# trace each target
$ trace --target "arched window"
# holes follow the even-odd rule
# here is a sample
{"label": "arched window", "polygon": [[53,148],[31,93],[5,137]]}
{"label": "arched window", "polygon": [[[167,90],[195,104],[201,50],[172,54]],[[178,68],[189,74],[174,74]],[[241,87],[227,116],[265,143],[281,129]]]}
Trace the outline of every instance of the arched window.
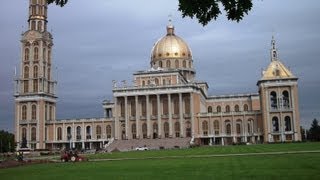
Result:
{"label": "arched window", "polygon": [[43,56],[43,60],[46,61],[46,48],[43,48],[43,54],[42,52]]}
{"label": "arched window", "polygon": [[189,68],[192,68],[191,61],[189,61]]}
{"label": "arched window", "polygon": [[272,120],[273,132],[278,132],[279,130],[279,123],[278,116],[277,118],[276,116],[272,118]]}
{"label": "arched window", "polygon": [[152,115],[155,116],[157,115],[157,101],[156,100],[152,100]]}
{"label": "arched window", "polygon": [[217,112],[221,112],[221,106],[217,106],[216,110],[217,108]]}
{"label": "arched window", "polygon": [[239,107],[240,106],[236,105],[235,105],[234,109],[235,107],[235,112],[239,112],[240,110],[239,111]]}
{"label": "arched window", "polygon": [[121,117],[125,117],[125,105],[123,101],[124,100],[120,101],[120,113]]}
{"label": "arched window", "polygon": [[230,106],[228,104],[225,108],[225,112],[230,112]]}
{"label": "arched window", "polygon": [[22,107],[22,115],[21,119],[23,120],[27,120],[27,107],[28,106],[24,105]]}
{"label": "arched window", "polygon": [[34,60],[38,60],[39,58],[39,51],[38,47],[34,47]]}
{"label": "arched window", "polygon": [[187,121],[185,125],[186,127],[185,126],[186,130],[186,137],[191,137],[192,135],[191,125],[190,121]]}
{"label": "arched window", "polygon": [[171,63],[170,60],[167,60],[166,63],[166,67],[169,68],[171,67]]}
{"label": "arched window", "polygon": [[226,125],[226,133],[227,135],[231,135],[231,125],[232,124],[228,123]]}
{"label": "arched window", "polygon": [[277,109],[278,108],[277,101],[277,96],[276,92],[272,91],[270,94],[270,104],[272,109]]}
{"label": "arched window", "polygon": [[142,125],[142,132],[144,140],[146,137],[147,139],[147,125],[148,124],[144,123]]}
{"label": "arched window", "polygon": [[175,60],[175,68],[179,68],[179,61],[177,60]]}
{"label": "arched window", "polygon": [[49,106],[49,120],[53,120],[53,107],[51,106]]}
{"label": "arched window", "polygon": [[81,126],[77,126],[76,129],[76,140],[81,140]]}
{"label": "arched window", "polygon": [[185,98],[184,100],[184,104],[185,112],[186,114],[190,114],[190,99],[189,98]]}
{"label": "arched window", "polygon": [[101,127],[102,126],[98,125],[96,127],[96,135],[97,139],[101,139],[101,133],[102,135],[101,131]]}
{"label": "arched window", "polygon": [[243,110],[247,112],[248,110],[248,105],[246,104],[244,104]]}
{"label": "arched window", "polygon": [[24,78],[29,78],[29,68],[30,67],[26,66],[24,68]]}
{"label": "arched window", "polygon": [[143,99],[141,102],[141,110],[142,116],[146,116],[146,100]]}
{"label": "arched window", "polygon": [[136,113],[135,102],[133,99],[130,103],[131,116],[136,116]]}
{"label": "arched window", "polygon": [[[36,22],[35,21],[31,21],[31,30],[35,30],[36,28]],[[35,7],[32,7],[32,11],[34,11],[33,14],[35,13]]]}
{"label": "arched window", "polygon": [[145,81],[142,81],[142,86],[145,86]]}
{"label": "arched window", "polygon": [[91,126],[87,126],[86,129],[86,139],[91,139]]}
{"label": "arched window", "polygon": [[163,99],[163,104],[162,102],[163,106],[163,115],[168,115],[168,100],[167,99]]}
{"label": "arched window", "polygon": [[72,129],[69,125],[69,127],[67,127],[67,140],[71,140],[72,136]]}
{"label": "arched window", "polygon": [[107,138],[111,138],[111,134],[112,132],[111,127],[112,126],[108,125],[107,124],[106,129]]}
{"label": "arched window", "polygon": [[159,67],[162,68],[163,66],[162,61],[159,61]]}
{"label": "arched window", "polygon": [[58,142],[60,140],[62,140],[62,129],[63,128],[59,127],[57,129],[57,138]]}
{"label": "arched window", "polygon": [[170,123],[166,122],[164,124],[164,130],[165,138],[168,138],[169,136],[169,124]]}
{"label": "arched window", "polygon": [[285,131],[291,131],[292,130],[291,125],[291,118],[288,116],[286,116],[285,119]]}
{"label": "arched window", "polygon": [[37,92],[38,90],[38,80],[36,79],[34,80],[33,81],[33,92]]}
{"label": "arched window", "polygon": [[155,78],[155,83],[158,87],[159,83],[159,79],[157,78]]}
{"label": "arched window", "polygon": [[208,113],[212,113],[212,106],[209,106],[208,109]]}
{"label": "arched window", "polygon": [[34,78],[38,78],[38,66],[35,65],[33,68],[33,76]]}
{"label": "arched window", "polygon": [[241,125],[242,127],[242,121],[241,120],[237,120],[236,125],[236,131],[237,135],[239,135],[243,132],[242,131]]}
{"label": "arched window", "polygon": [[[41,32],[42,30],[42,22],[40,21],[36,22],[38,23],[37,26],[38,24],[37,29],[37,30]],[[42,14],[42,9],[40,7],[39,11],[40,9],[40,14]]]}
{"label": "arched window", "polygon": [[136,128],[136,124],[134,122],[131,127],[132,134],[132,138],[135,139],[136,139],[136,132],[137,132]]}
{"label": "arched window", "polygon": [[31,129],[31,141],[36,141],[36,129],[37,128],[33,127]]}
{"label": "arched window", "polygon": [[29,60],[30,51],[29,48],[25,48],[24,60],[26,61],[30,61]]}
{"label": "arched window", "polygon": [[283,107],[287,109],[290,108],[289,94],[288,91],[283,91],[282,95],[283,99]]}
{"label": "arched window", "polygon": [[253,121],[254,120],[250,119],[248,121],[248,127],[247,131],[248,129],[248,134],[252,134],[253,132],[252,125],[253,127]]}
{"label": "arched window", "polygon": [[206,136],[208,135],[208,122],[207,121],[203,121],[202,124],[203,135]]}
{"label": "arched window", "polygon": [[50,73],[50,68],[48,68],[47,72],[48,80],[52,79],[51,78]]}
{"label": "arched window", "polygon": [[37,109],[36,105],[32,105],[32,113],[31,118],[32,120],[36,120],[37,114]]}
{"label": "arched window", "polygon": [[178,99],[174,99],[173,101],[174,107],[174,114],[179,114],[179,103]]}
{"label": "arched window", "polygon": [[26,80],[24,82],[23,80],[24,93],[28,93],[29,91],[29,82],[30,81]]}
{"label": "arched window", "polygon": [[25,140],[26,140],[27,136],[27,129],[26,128],[22,128],[22,141]]}
{"label": "arched window", "polygon": [[153,136],[154,140],[156,138],[158,138],[158,133],[157,135],[158,131],[158,125],[155,121],[155,123],[153,123]]}
{"label": "arched window", "polygon": [[186,62],[187,61],[183,60],[183,68],[186,68]]}
{"label": "arched window", "polygon": [[175,133],[175,137],[180,137],[180,124],[181,123],[177,122],[174,124]]}
{"label": "arched window", "polygon": [[215,135],[219,135],[219,129],[220,129],[219,125],[219,121],[217,120],[215,120],[214,123],[214,129]]}

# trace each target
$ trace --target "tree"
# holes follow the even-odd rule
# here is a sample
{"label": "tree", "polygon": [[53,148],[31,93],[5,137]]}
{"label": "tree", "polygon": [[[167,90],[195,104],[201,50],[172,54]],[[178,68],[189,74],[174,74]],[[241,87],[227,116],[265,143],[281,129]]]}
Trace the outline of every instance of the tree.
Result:
{"label": "tree", "polygon": [[310,139],[314,141],[320,141],[320,127],[317,119],[314,119],[309,130],[309,139]]}
{"label": "tree", "polygon": [[[248,14],[252,7],[252,0],[179,0],[179,6],[178,10],[181,11],[183,17],[197,18],[199,23],[204,26],[208,24],[212,19],[216,20],[218,16],[222,13],[220,8],[224,8],[228,20],[236,21],[238,22],[243,19],[244,15]],[[68,0],[47,0],[48,4],[54,3],[62,7],[68,3]]]}
{"label": "tree", "polygon": [[1,153],[6,152],[13,152],[15,149],[14,135],[13,134],[3,130],[1,130],[0,133],[0,151]]}

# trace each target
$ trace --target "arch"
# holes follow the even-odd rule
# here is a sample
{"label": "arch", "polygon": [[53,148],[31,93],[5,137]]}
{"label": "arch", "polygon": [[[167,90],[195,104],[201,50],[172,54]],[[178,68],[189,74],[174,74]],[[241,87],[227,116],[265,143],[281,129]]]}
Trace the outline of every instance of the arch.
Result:
{"label": "arch", "polygon": [[37,116],[37,109],[36,105],[32,105],[32,109],[31,118],[32,120],[36,120]]}
{"label": "arch", "polygon": [[231,135],[231,124],[230,120],[226,120],[225,123],[226,133],[227,135]]}
{"label": "arch", "polygon": [[217,112],[221,112],[221,106],[217,106],[216,110],[217,108]]}
{"label": "arch", "polygon": [[33,76],[34,78],[38,78],[38,69],[39,69],[37,65],[36,64],[33,68]]}
{"label": "arch", "polygon": [[163,66],[162,61],[159,61],[159,67],[162,68]]}
{"label": "arch", "polygon": [[166,66],[167,68],[171,68],[171,64],[170,60],[167,60],[166,62]]}
{"label": "arch", "polygon": [[180,137],[180,123],[179,122],[175,122],[174,126],[175,132],[175,137]]}
{"label": "arch", "polygon": [[39,80],[35,79],[33,81],[33,92],[37,92],[38,90],[38,81]]}
{"label": "arch", "polygon": [[29,48],[25,48],[24,59],[25,61],[29,61],[30,52]]}
{"label": "arch", "polygon": [[137,132],[136,128],[136,124],[134,122],[131,126],[132,138],[135,139],[136,139],[136,132]]}
{"label": "arch", "polygon": [[155,78],[155,83],[157,86],[161,83],[159,83],[159,79],[157,78]]}
{"label": "arch", "polygon": [[25,79],[29,78],[29,68],[30,67],[26,66],[24,68],[24,77]]}
{"label": "arch", "polygon": [[24,120],[27,120],[27,107],[28,106],[24,105],[22,107],[22,118],[20,119]]}
{"label": "arch", "polygon": [[38,60],[39,58],[39,48],[38,47],[34,47],[34,60]]}
{"label": "arch", "polygon": [[283,107],[287,109],[291,108],[290,107],[289,92],[286,90],[282,92]]}
{"label": "arch", "polygon": [[236,131],[237,135],[240,135],[242,132],[242,122],[239,118],[236,122]]}
{"label": "arch", "polygon": [[278,132],[279,130],[279,122],[278,117],[274,116],[272,119],[273,132]]}
{"label": "arch", "polygon": [[97,139],[101,139],[102,129],[101,131],[101,127],[102,126],[98,125],[96,127],[96,135]]}
{"label": "arch", "polygon": [[57,138],[58,142],[60,140],[62,140],[62,129],[63,128],[59,127],[57,129]]}
{"label": "arch", "polygon": [[228,104],[225,108],[225,112],[230,112],[230,106]]}
{"label": "arch", "polygon": [[69,127],[67,127],[67,139],[70,140],[71,140],[72,136],[72,129],[69,125]]}
{"label": "arch", "polygon": [[22,140],[26,139],[27,137],[27,129],[26,128],[22,128]]}
{"label": "arch", "polygon": [[240,105],[235,105],[234,110],[236,111],[234,112],[239,112],[240,111],[239,106]]}
{"label": "arch", "polygon": [[153,136],[154,140],[156,138],[158,138],[158,125],[155,121],[153,124]]}
{"label": "arch", "polygon": [[270,105],[272,109],[277,109],[278,108],[277,101],[277,93],[274,91],[273,90],[270,94]]}
{"label": "arch", "polygon": [[220,121],[216,120],[214,122],[214,131],[215,135],[219,135],[220,129],[219,122]]}
{"label": "arch", "polygon": [[292,129],[291,123],[291,119],[290,116],[286,116],[285,119],[285,131],[291,131]]}
{"label": "arch", "polygon": [[167,122],[165,122],[163,128],[164,126],[164,130],[165,138],[168,138],[169,136],[169,123]]}
{"label": "arch", "polygon": [[81,140],[81,126],[77,126],[76,129],[76,140]]}
{"label": "arch", "polygon": [[248,105],[246,104],[244,104],[243,109],[246,113],[248,110]]}
{"label": "arch", "polygon": [[33,127],[31,129],[31,141],[36,141],[36,134],[37,136],[36,132],[36,129],[37,128]]}
{"label": "arch", "polygon": [[209,112],[207,113],[212,113],[212,106],[209,106],[207,111]]}
{"label": "arch", "polygon": [[202,124],[203,135],[206,136],[208,135],[208,122],[207,121],[203,121]]}
{"label": "arch", "polygon": [[175,60],[175,68],[178,69],[179,67],[179,61],[177,60]]}
{"label": "arch", "polygon": [[142,132],[144,140],[146,137],[147,139],[147,125],[148,124],[144,123],[142,125]]}
{"label": "arch", "polygon": [[185,125],[186,131],[186,137],[191,137],[192,135],[192,128],[191,130],[192,127],[190,121],[187,121]]}
{"label": "arch", "polygon": [[186,68],[186,60],[183,60],[183,68]]}
{"label": "arch", "polygon": [[91,139],[91,126],[86,126],[86,139]]}
{"label": "arch", "polygon": [[106,128],[106,132],[107,138],[111,138],[111,136],[112,130],[110,125],[107,125]]}

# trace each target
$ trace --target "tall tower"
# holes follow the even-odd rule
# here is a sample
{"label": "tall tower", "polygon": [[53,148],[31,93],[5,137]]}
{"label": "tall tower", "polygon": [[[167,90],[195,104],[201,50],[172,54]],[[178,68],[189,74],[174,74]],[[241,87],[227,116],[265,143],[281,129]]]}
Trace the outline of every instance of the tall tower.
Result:
{"label": "tall tower", "polygon": [[28,30],[22,34],[21,41],[21,54],[20,73],[15,80],[15,90],[14,94],[15,98],[15,136],[18,149],[22,148],[41,149],[46,148],[45,143],[48,134],[45,124],[56,118],[55,117],[56,102],[55,89],[56,81],[53,80],[52,75],[52,45],[53,47],[52,35],[47,30],[47,4],[46,0],[30,0],[29,5],[29,9]]}
{"label": "tall tower", "polygon": [[300,126],[299,104],[298,102],[298,78],[294,76],[288,68],[283,64],[281,62],[278,57],[278,52],[276,48],[276,43],[274,37],[272,37],[270,54],[271,58],[271,62],[265,71],[263,71],[262,78],[258,82],[261,106],[262,115],[264,130],[264,142],[274,142],[297,141],[301,141]]}

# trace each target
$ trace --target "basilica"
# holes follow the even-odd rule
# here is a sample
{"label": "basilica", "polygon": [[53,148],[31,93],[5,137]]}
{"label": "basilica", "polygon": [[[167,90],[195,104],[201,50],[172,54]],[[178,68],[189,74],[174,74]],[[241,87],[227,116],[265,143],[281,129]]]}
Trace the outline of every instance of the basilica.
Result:
{"label": "basilica", "polygon": [[125,82],[113,82],[113,98],[109,100],[103,100],[102,107],[105,117],[97,118],[69,119],[56,119],[56,82],[52,76],[52,66],[54,62],[52,58],[53,37],[47,30],[47,4],[45,0],[29,0],[28,30],[21,35],[21,52],[20,73],[15,80],[15,136],[18,149],[24,148],[35,149],[59,149],[66,148],[89,149],[104,149],[109,152],[115,149],[126,151],[143,146],[152,149],[183,148],[192,145],[226,145],[242,143],[263,143],[301,141],[298,93],[298,78],[279,60],[275,40],[271,39],[270,60],[269,66],[265,68],[260,79],[257,79],[258,93],[223,95],[216,96],[208,93],[209,86],[205,81],[201,81],[196,78],[196,70],[193,65],[193,55],[189,46],[182,38],[178,36],[173,25],[169,23],[163,36],[153,45],[150,57],[150,69],[143,71],[138,71],[133,74],[133,85],[129,85]]}

